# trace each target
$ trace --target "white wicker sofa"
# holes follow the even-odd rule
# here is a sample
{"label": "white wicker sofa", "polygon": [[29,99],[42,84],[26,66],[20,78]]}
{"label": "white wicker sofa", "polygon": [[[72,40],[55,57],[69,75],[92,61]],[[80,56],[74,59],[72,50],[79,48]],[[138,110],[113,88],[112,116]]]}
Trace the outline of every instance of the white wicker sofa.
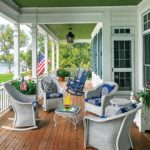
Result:
{"label": "white wicker sofa", "polygon": [[[43,102],[42,106],[44,111],[48,111],[54,109],[63,104],[63,87],[62,89],[56,78],[51,76],[52,75],[48,75],[48,76],[43,77],[40,82],[40,93],[43,98]],[[52,82],[56,85],[56,89],[58,89],[53,93],[50,92],[52,91],[48,91],[47,87],[43,86],[42,84],[43,80],[46,84],[50,84]]]}
{"label": "white wicker sofa", "polygon": [[142,103],[141,103],[137,105],[137,107],[125,113],[121,114],[106,118],[102,118],[95,116],[91,115],[87,116],[84,117],[84,147],[91,146],[98,149],[99,150],[128,150],[132,148],[133,150],[133,145],[130,136],[130,131],[131,125],[134,119],[136,112],[142,107]]}
{"label": "white wicker sofa", "polygon": [[[98,85],[94,88],[86,93],[85,98],[85,111],[87,111],[91,112],[100,116],[100,115],[104,115],[105,108],[109,105],[110,105],[110,100],[114,94],[115,94],[118,89],[118,84],[114,82],[110,81],[106,82],[104,82]],[[89,102],[86,100],[94,100],[95,102],[95,97],[99,103],[100,101],[99,105],[96,105]],[[107,88],[102,86],[107,85],[113,88],[109,91],[107,91]]]}

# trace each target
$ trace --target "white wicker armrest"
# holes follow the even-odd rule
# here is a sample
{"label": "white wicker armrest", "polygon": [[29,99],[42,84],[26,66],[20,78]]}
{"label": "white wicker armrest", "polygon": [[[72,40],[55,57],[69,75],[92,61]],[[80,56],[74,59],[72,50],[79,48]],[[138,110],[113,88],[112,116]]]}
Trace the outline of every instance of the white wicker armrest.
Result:
{"label": "white wicker armrest", "polygon": [[92,115],[87,115],[89,116],[85,116],[84,119],[85,120],[89,120],[97,122],[103,122],[104,120],[105,119],[106,121],[106,118],[100,118],[100,117]]}
{"label": "white wicker armrest", "polygon": [[22,94],[21,101],[25,103],[31,103],[37,100],[36,97],[36,95],[28,95]]}
{"label": "white wicker armrest", "polygon": [[14,99],[14,102],[15,100],[17,104],[22,105],[33,105],[33,103],[32,102],[24,101],[24,102],[17,99]]}
{"label": "white wicker armrest", "polygon": [[133,113],[134,112],[135,112],[142,107],[142,103],[139,103],[137,107],[138,108],[136,108],[125,113],[122,113],[122,114],[109,117],[105,118],[101,118],[93,115],[89,115],[84,117],[84,120],[89,120],[97,122],[104,122],[119,118],[126,116]]}

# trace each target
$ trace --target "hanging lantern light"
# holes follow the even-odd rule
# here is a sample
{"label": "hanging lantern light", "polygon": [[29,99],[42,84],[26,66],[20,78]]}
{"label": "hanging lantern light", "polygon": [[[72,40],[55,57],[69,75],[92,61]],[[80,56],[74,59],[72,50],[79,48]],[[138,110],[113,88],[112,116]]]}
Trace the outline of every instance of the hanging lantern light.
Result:
{"label": "hanging lantern light", "polygon": [[69,28],[69,30],[70,30],[66,36],[67,42],[68,43],[73,43],[74,41],[74,39],[75,35],[71,32],[72,28]]}

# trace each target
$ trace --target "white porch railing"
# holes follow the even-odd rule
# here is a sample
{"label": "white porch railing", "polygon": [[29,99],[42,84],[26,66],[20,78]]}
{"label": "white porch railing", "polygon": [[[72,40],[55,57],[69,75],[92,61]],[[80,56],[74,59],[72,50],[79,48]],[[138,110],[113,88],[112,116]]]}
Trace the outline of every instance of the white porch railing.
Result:
{"label": "white porch railing", "polygon": [[8,96],[4,89],[4,85],[3,87],[4,84],[5,83],[1,84],[0,85],[0,116],[1,116],[9,110],[10,106],[9,99],[8,101]]}

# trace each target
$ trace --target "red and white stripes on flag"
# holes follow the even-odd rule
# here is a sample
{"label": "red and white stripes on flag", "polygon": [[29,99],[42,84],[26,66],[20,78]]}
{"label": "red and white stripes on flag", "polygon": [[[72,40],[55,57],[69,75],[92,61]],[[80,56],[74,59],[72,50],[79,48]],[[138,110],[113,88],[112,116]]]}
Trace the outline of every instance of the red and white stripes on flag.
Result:
{"label": "red and white stripes on flag", "polygon": [[39,76],[43,74],[45,66],[45,59],[43,54],[39,51],[38,63],[37,72],[38,77]]}

